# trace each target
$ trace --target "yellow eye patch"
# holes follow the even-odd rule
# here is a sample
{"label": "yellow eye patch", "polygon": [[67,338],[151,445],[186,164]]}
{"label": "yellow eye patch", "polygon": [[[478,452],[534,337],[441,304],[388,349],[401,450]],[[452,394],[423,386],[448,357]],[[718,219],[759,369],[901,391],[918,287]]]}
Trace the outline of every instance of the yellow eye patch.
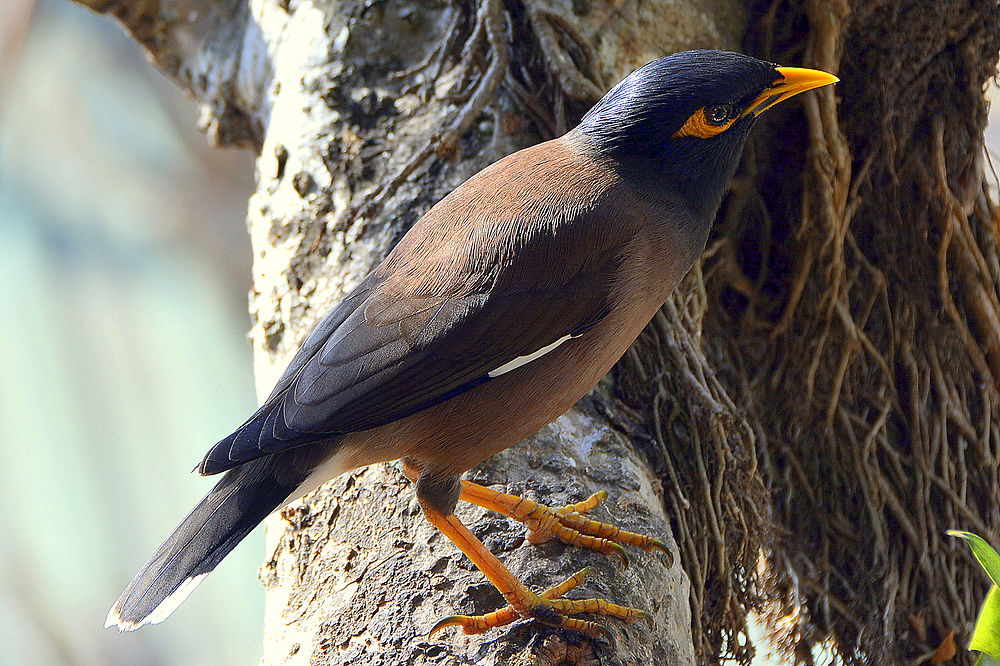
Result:
{"label": "yellow eye patch", "polygon": [[729,128],[739,117],[739,111],[730,105],[714,105],[703,107],[690,116],[683,126],[671,138],[692,137],[704,139],[712,138]]}

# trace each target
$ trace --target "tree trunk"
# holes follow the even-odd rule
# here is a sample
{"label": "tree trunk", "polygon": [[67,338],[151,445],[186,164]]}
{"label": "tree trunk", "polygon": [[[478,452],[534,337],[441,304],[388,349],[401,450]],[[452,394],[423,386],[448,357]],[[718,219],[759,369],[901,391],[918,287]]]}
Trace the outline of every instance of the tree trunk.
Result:
{"label": "tree trunk", "polygon": [[[840,72],[843,85],[804,96],[805,116],[792,105],[768,113],[728,198],[702,267],[694,270],[608,380],[558,422],[472,471],[471,478],[553,504],[577,501],[604,487],[612,497],[597,515],[634,530],[678,538],[681,567],[664,556],[635,553],[627,570],[596,554],[555,544],[528,545],[520,526],[468,506],[459,511],[478,536],[533,589],[546,588],[586,565],[599,570],[583,591],[651,611],[654,628],[603,621],[612,638],[602,645],[528,623],[471,639],[451,632],[428,640],[424,634],[442,614],[488,612],[504,602],[455,547],[426,524],[398,467],[379,466],[341,477],[270,520],[262,580],[268,591],[264,663],[680,664],[752,655],[743,636],[748,608],[795,615],[786,639],[802,658],[816,642],[832,636],[847,661],[889,663],[927,651],[947,628],[967,632],[979,593],[971,560],[939,536],[945,527],[969,527],[997,537],[1000,346],[997,242],[993,211],[981,187],[982,84],[995,64],[1000,32],[995,3],[878,1],[662,0],[513,0],[280,2],[80,0],[97,10],[116,15],[162,68],[203,103],[203,125],[213,142],[256,150],[258,188],[248,207],[254,253],[253,338],[259,394],[264,396],[310,326],[379,261],[422,212],[469,176],[507,153],[566,131],[604,90],[640,64],[670,51],[699,47],[739,48],[776,61]],[[761,551],[771,568],[759,575]]]}

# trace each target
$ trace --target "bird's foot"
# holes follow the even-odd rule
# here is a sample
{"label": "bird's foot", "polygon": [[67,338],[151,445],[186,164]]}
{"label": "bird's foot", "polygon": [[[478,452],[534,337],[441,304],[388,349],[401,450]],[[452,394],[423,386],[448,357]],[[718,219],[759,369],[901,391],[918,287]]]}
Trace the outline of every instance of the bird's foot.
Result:
{"label": "bird's foot", "polygon": [[462,481],[461,499],[508,516],[528,526],[527,538],[530,543],[537,544],[556,538],[569,545],[582,547],[619,557],[623,563],[628,564],[623,545],[635,546],[646,551],[660,550],[673,559],[664,542],[654,538],[620,529],[612,525],[590,519],[585,515],[608,497],[605,490],[598,491],[582,502],[556,507],[551,507],[513,495],[504,493],[467,481]]}
{"label": "bird's foot", "polygon": [[[482,616],[450,616],[437,623],[430,634],[448,626],[461,626],[466,634],[480,633],[494,627],[506,625],[522,617],[536,619],[549,624],[585,633],[596,638],[606,634],[598,624],[571,617],[580,613],[595,613],[619,618],[631,622],[642,619],[652,623],[651,617],[643,611],[611,603],[603,599],[565,599],[565,594],[582,583],[593,570],[584,569],[557,586],[538,595],[528,590],[521,581],[510,572],[455,515],[443,513],[428,500],[422,498],[421,504],[427,519],[461,549],[506,599],[510,606]],[[599,502],[599,497],[588,500],[585,504]],[[467,491],[463,484],[462,495]]]}
{"label": "bird's foot", "polygon": [[454,615],[442,619],[432,628],[429,635],[449,626],[459,626],[465,634],[479,634],[494,628],[507,625],[523,617],[583,633],[595,638],[604,638],[608,633],[597,623],[578,619],[572,616],[582,613],[588,613],[615,617],[631,623],[641,619],[652,624],[651,616],[645,611],[615,604],[602,599],[565,599],[564,595],[585,581],[595,571],[588,567],[578,572],[562,583],[545,591],[540,595],[536,595],[523,586],[506,595],[511,604],[506,607],[491,613],[476,616]]}

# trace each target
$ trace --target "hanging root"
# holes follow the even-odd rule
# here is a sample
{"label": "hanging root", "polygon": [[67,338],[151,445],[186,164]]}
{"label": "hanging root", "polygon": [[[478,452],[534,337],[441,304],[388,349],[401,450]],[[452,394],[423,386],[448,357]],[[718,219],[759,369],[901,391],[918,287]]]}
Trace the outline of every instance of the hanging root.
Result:
{"label": "hanging root", "polygon": [[573,48],[581,52],[583,62],[592,66],[596,59],[591,42],[582,34],[578,28],[561,16],[539,6],[538,0],[522,0],[526,8],[534,32],[544,57],[549,72],[554,75],[561,89],[572,98],[589,102],[594,102],[604,95],[604,87],[600,81],[593,80],[583,73],[560,41],[557,30],[563,33],[572,43]]}
{"label": "hanging root", "polygon": [[[810,24],[806,53],[765,52],[770,59],[837,71],[843,84],[803,100],[808,141],[799,158],[788,152],[754,175],[753,192],[732,200],[717,254],[706,264],[706,284],[713,307],[706,316],[706,335],[728,351],[727,389],[741,391],[754,422],[761,473],[773,497],[771,518],[780,537],[767,554],[771,616],[783,626],[780,637],[788,650],[803,658],[817,642],[831,641],[844,663],[911,663],[935,648],[953,629],[960,639],[971,623],[986,588],[966,554],[943,538],[943,530],[959,524],[996,541],[1000,522],[1000,491],[996,482],[1000,447],[998,383],[1000,376],[1000,260],[994,215],[983,185],[981,137],[986,115],[980,86],[992,72],[1000,42],[1000,22],[990,9],[945,1],[929,11],[914,11],[918,4],[812,0],[801,9],[775,2],[758,36],[763,43],[793,44],[786,26]],[[790,108],[774,115],[783,141],[799,132]],[[788,218],[781,227],[773,210]]]}
{"label": "hanging root", "polygon": [[761,605],[763,600],[755,571],[761,549],[768,545],[767,495],[759,474],[755,445],[756,438],[746,414],[735,405],[702,344],[699,335],[708,306],[701,269],[695,269],[660,311],[619,367],[619,386],[625,402],[647,414],[652,424],[653,448],[649,453],[658,474],[664,479],[666,498],[684,569],[690,579],[693,632],[696,652],[702,662],[722,654],[748,663],[754,651],[746,642],[747,609]]}
{"label": "hanging root", "polygon": [[509,49],[504,30],[504,18],[501,0],[480,0],[476,23],[476,31],[485,30],[486,35],[492,58],[488,68],[466,103],[437,140],[436,152],[441,157],[450,157],[454,152],[460,139],[469,129],[489,103],[493,100],[507,70],[509,59]]}
{"label": "hanging root", "polygon": [[[465,102],[438,134],[413,156],[408,157],[404,165],[375,190],[367,199],[366,205],[359,213],[360,217],[371,218],[391,195],[405,182],[431,157],[448,158],[455,154],[458,143],[496,96],[509,64],[510,51],[505,32],[505,17],[502,0],[478,0],[474,27],[461,52],[456,80],[462,81],[479,79],[472,89],[448,92],[449,100]],[[485,34],[490,59],[485,71],[478,78],[473,72],[475,63],[483,54],[479,48]],[[435,53],[435,58],[443,64],[449,46],[452,42],[456,23],[452,22],[441,47]]]}

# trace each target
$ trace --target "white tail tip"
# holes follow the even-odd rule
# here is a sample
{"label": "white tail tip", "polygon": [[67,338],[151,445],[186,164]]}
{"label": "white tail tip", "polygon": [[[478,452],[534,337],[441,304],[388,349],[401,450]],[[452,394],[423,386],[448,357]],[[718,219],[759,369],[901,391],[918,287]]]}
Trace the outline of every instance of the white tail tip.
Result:
{"label": "white tail tip", "polygon": [[118,602],[109,612],[104,627],[107,628],[116,627],[122,632],[135,630],[147,624],[157,624],[166,619],[187,597],[201,582],[209,574],[206,572],[187,579],[171,594],[165,598],[147,615],[138,621],[126,621],[121,619],[120,610]]}

